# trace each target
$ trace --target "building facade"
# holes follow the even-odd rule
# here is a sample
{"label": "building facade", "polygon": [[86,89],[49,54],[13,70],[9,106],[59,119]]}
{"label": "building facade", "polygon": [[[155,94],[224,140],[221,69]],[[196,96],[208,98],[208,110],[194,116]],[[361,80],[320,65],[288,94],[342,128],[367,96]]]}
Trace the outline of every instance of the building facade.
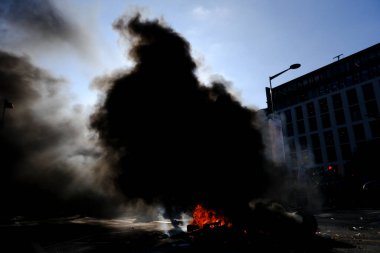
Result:
{"label": "building facade", "polygon": [[272,92],[273,104],[267,87],[267,97],[268,105],[273,105],[273,110],[268,106],[267,111],[281,118],[284,139],[285,159],[288,167],[298,173],[313,170],[330,170],[343,175],[348,174],[347,165],[361,145],[373,140],[380,140],[380,43],[339,60],[293,80],[273,88]]}

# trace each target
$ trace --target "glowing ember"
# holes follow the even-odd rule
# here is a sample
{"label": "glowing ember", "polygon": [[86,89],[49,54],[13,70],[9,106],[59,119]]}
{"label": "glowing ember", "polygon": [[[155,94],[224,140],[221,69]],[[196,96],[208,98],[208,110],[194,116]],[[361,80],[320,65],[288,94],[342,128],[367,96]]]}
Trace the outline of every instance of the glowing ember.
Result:
{"label": "glowing ember", "polygon": [[193,214],[193,220],[190,225],[195,225],[201,228],[206,225],[212,228],[219,226],[226,226],[230,227],[231,225],[225,217],[216,213],[216,211],[209,209],[204,208],[202,205],[198,204],[195,208]]}

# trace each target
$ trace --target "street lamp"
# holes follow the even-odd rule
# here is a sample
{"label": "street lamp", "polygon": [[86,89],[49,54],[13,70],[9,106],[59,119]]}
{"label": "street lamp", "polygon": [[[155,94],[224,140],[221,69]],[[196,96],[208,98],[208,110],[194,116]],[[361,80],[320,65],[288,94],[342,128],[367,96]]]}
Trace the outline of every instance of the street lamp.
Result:
{"label": "street lamp", "polygon": [[269,77],[270,87],[270,97],[271,101],[272,113],[274,113],[275,112],[273,98],[272,91],[272,87],[271,80],[277,77],[282,74],[291,69],[296,69],[300,67],[302,65],[297,63],[296,64],[292,64],[289,68],[284,70],[277,74]]}
{"label": "street lamp", "polygon": [[302,65],[298,64],[292,64],[289,68],[284,70],[277,74],[269,77],[270,87],[270,98],[271,114],[268,120],[268,124],[269,134],[271,142],[271,153],[272,161],[277,164],[283,164],[286,162],[284,142],[283,137],[282,126],[282,122],[280,118],[275,114],[274,101],[273,102],[272,87],[271,80],[291,69],[297,69]]}

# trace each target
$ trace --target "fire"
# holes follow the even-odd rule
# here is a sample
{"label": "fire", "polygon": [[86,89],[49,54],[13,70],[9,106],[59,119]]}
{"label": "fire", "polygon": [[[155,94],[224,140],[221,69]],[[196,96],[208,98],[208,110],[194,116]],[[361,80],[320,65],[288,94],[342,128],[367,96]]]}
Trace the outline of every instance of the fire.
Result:
{"label": "fire", "polygon": [[198,228],[202,228],[206,225],[211,228],[213,228],[219,226],[226,226],[230,227],[231,225],[225,217],[221,215],[218,215],[215,210],[207,209],[202,206],[202,205],[198,204],[195,208],[193,212],[193,219],[190,225],[194,225],[200,227]]}

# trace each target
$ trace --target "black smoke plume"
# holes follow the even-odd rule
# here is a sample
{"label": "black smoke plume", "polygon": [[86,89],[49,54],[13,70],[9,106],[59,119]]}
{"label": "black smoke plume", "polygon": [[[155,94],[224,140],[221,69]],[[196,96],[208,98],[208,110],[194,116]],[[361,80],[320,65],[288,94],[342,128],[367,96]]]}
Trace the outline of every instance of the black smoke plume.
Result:
{"label": "black smoke plume", "polygon": [[201,203],[209,207],[221,210],[234,221],[242,218],[250,200],[263,196],[270,181],[264,169],[267,163],[264,154],[264,146],[261,132],[254,126],[259,113],[244,106],[231,94],[223,83],[217,81],[209,86],[202,85],[195,76],[196,64],[191,56],[191,49],[189,43],[177,33],[157,20],[149,21],[141,21],[141,16],[137,15],[131,19],[121,18],[114,23],[114,28],[127,38],[132,45],[129,54],[135,63],[134,67],[123,74],[113,78],[103,79],[103,88],[109,84],[105,99],[99,106],[98,110],[92,117],[92,127],[98,131],[102,143],[109,154],[119,154],[117,184],[129,199],[142,198],[151,203],[159,202],[164,204],[168,216],[172,218],[178,212],[193,208],[196,203]]}

